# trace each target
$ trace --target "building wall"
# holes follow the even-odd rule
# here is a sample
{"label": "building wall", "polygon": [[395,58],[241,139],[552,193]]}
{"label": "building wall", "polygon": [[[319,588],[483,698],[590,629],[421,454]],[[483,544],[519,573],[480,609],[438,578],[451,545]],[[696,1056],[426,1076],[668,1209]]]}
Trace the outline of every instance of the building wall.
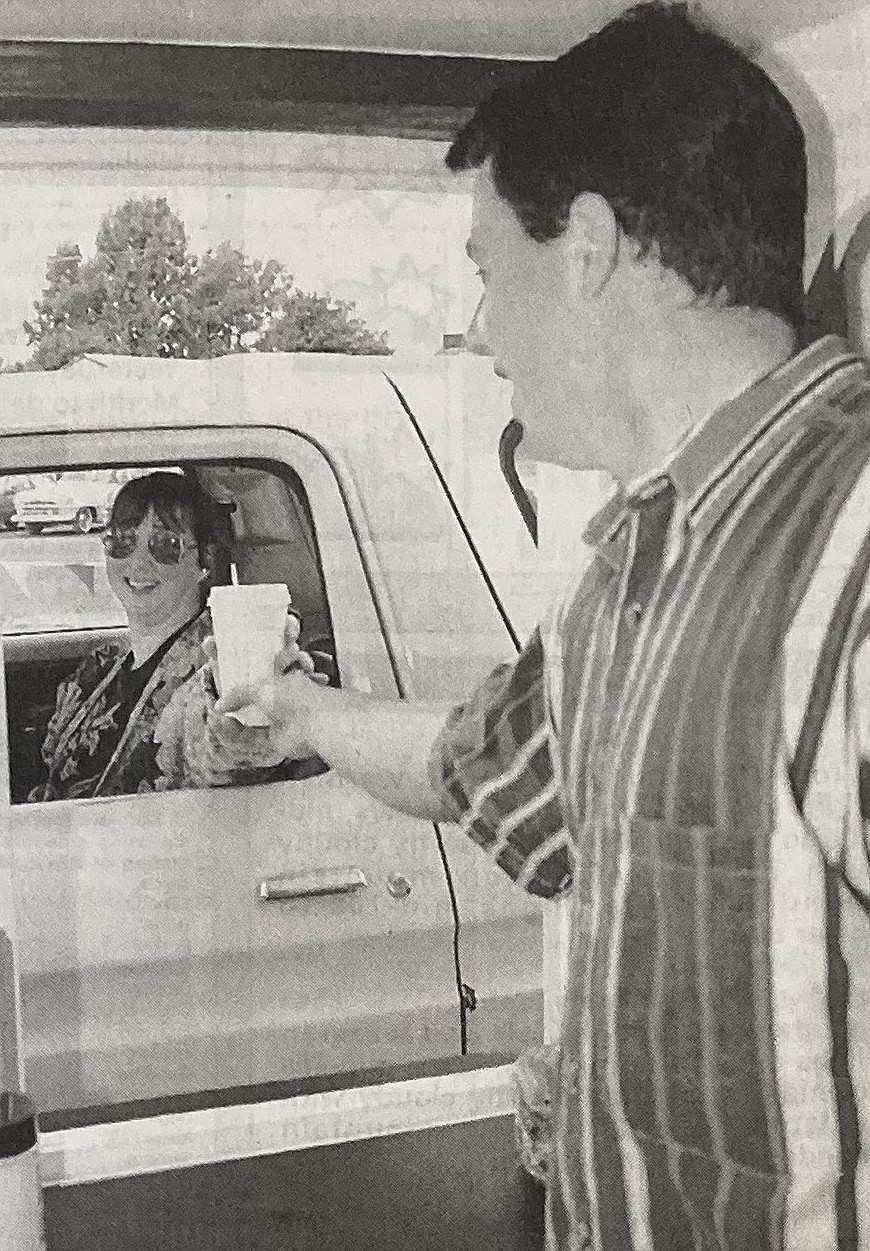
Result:
{"label": "building wall", "polygon": [[830,233],[836,225],[839,256],[859,218],[870,205],[870,4],[835,19],[803,30],[774,44],[764,62],[798,101],[813,161],[810,183],[810,210],[808,218],[808,271],[812,272]]}
{"label": "building wall", "polygon": [[440,349],[443,333],[462,332],[473,307],[475,274],[463,251],[470,214],[470,180],[452,175],[443,164],[444,145],[423,140],[231,132],[8,128],[0,152],[0,173],[4,188],[0,210],[0,354],[8,360],[23,357],[27,350],[21,324],[41,290],[47,258],[60,241],[76,241],[87,255],[103,214],[130,196],[165,195],[184,220],[193,250],[200,253],[226,239],[251,257],[284,261],[302,289],[325,291],[356,303],[358,312],[373,328],[386,329],[397,352],[429,356]]}

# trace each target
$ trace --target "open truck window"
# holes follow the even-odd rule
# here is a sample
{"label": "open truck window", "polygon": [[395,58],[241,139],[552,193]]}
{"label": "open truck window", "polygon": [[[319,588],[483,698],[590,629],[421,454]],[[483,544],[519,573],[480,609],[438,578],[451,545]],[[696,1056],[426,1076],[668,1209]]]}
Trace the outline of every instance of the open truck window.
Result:
{"label": "open truck window", "polygon": [[[144,611],[148,629],[149,599],[124,607],[110,581],[112,561],[103,544],[114,498],[124,483],[150,472],[137,467],[47,472],[23,479],[19,491],[11,475],[16,528],[3,534],[0,548],[11,799],[13,803],[138,792],[175,784],[158,770],[147,742],[132,745],[136,736],[153,738],[168,699],[182,700],[185,684],[201,681],[202,656],[189,646],[194,630],[181,635],[137,691],[135,683],[128,611]],[[334,686],[341,684],[328,601],[320,564],[314,520],[302,481],[293,471],[236,462],[165,467],[163,471],[189,478],[213,507],[219,531],[210,581],[217,585],[231,581],[284,583],[301,621],[301,644],[313,652],[316,666]],[[193,562],[187,575],[153,564],[154,576],[198,577],[202,572]],[[143,767],[122,758],[137,750]],[[207,615],[197,637],[211,633]],[[133,722],[151,721],[147,734]],[[260,780],[279,780],[280,768]],[[184,584],[172,594],[188,595]],[[198,586],[189,590],[199,600]]]}

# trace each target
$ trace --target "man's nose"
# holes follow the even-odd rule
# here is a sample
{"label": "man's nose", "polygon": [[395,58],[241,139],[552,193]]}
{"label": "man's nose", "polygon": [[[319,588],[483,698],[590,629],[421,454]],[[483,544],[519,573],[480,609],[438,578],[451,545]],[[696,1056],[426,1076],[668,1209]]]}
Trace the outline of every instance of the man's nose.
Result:
{"label": "man's nose", "polygon": [[491,351],[486,339],[483,313],[484,295],[482,294],[469,324],[465,337],[466,349],[475,354],[485,356],[492,356]]}

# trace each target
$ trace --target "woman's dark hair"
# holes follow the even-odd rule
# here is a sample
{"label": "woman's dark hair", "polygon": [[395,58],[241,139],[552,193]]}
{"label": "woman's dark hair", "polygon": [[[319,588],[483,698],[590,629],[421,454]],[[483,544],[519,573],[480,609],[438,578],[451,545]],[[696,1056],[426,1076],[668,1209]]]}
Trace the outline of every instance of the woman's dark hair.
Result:
{"label": "woman's dark hair", "polygon": [[110,525],[120,528],[138,526],[152,507],[156,515],[165,526],[178,532],[183,528],[189,528],[196,537],[199,555],[203,567],[212,569],[216,546],[225,541],[219,507],[187,476],[167,471],[157,471],[131,480],[122,486],[115,497],[111,512]]}
{"label": "woman's dark hair", "polygon": [[532,239],[545,242],[565,232],[573,199],[588,190],[608,200],[624,233],[687,281],[699,297],[718,297],[735,306],[767,309],[797,325],[802,315],[806,163],[804,135],[789,102],[759,66],[725,38],[696,19],[686,4],[652,2],[634,7],[553,62],[494,91],[458,133],[445,158],[451,170],[478,168],[490,157],[493,183]]}

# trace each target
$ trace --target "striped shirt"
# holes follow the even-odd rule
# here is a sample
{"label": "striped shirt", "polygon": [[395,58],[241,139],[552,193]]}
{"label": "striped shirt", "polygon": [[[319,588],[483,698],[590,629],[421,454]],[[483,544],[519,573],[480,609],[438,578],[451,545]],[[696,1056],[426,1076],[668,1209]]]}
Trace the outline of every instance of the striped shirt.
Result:
{"label": "striped shirt", "polygon": [[833,693],[803,807],[797,806],[790,769],[832,610],[861,548],[870,515],[870,380],[864,363],[835,338],[816,343],[707,420],[645,489],[606,507],[586,534],[593,554],[547,625],[536,630],[516,662],[500,668],[449,717],[432,757],[432,777],[454,817],[518,883],[542,897],[572,891],[573,927],[560,1053],[560,1081],[547,1207],[547,1246],[565,1251],[870,1251],[870,871],[861,797],[870,793],[870,662],[870,609],[862,599],[849,618],[843,662],[829,675]]}

